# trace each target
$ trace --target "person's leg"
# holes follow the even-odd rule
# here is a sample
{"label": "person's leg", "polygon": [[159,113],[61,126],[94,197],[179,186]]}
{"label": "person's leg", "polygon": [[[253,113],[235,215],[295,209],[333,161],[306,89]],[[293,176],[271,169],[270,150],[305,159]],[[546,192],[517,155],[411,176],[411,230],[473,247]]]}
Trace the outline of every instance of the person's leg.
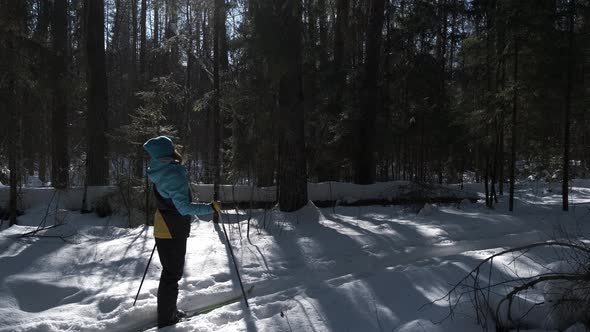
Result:
{"label": "person's leg", "polygon": [[158,317],[158,325],[163,326],[168,325],[175,322],[177,309],[176,304],[178,292],[178,282],[181,278],[183,273],[186,248],[186,238],[180,239],[156,239],[156,243],[162,267],[162,271],[158,291],[157,305]]}

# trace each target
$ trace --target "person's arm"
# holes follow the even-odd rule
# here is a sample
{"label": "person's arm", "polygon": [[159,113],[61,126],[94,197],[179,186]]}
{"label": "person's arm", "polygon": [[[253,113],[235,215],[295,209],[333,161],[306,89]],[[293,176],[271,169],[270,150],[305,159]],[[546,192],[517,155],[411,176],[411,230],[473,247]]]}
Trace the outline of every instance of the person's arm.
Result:
{"label": "person's arm", "polygon": [[204,215],[213,213],[214,211],[210,204],[200,203],[191,203],[189,196],[189,191],[188,182],[185,174],[182,170],[181,165],[170,169],[169,173],[159,186],[163,192],[167,193],[178,211],[182,215]]}

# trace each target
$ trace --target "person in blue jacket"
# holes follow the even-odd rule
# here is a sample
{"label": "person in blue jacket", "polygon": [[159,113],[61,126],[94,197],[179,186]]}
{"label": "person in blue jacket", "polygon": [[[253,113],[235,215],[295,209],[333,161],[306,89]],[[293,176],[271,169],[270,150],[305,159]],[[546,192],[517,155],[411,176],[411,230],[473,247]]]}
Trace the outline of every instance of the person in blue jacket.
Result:
{"label": "person in blue jacket", "polygon": [[220,211],[221,207],[220,202],[213,202],[209,204],[192,202],[192,196],[187,176],[187,170],[182,164],[182,157],[176,150],[171,139],[165,136],[160,136],[148,140],[143,146],[150,156],[147,174],[153,185],[157,206],[154,222],[154,235],[161,263],[163,267],[158,288],[157,299],[158,328],[175,324],[185,315],[183,311],[177,309],[178,283],[183,273],[187,240],[190,230],[191,215],[205,215]]}

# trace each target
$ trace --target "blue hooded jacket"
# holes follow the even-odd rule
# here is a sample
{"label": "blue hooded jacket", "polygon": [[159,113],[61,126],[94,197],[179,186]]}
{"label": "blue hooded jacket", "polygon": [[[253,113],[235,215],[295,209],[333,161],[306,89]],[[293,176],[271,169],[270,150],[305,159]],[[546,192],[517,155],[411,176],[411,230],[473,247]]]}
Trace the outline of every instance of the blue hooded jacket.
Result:
{"label": "blue hooded jacket", "polygon": [[210,204],[196,203],[191,202],[190,192],[186,168],[172,158],[174,151],[174,146],[171,140],[165,136],[160,136],[149,140],[142,146],[150,154],[151,158],[149,162],[147,174],[149,179],[155,186],[157,191],[163,198],[172,200],[174,205],[180,214],[184,216],[193,215],[202,215],[214,213],[214,211]]}

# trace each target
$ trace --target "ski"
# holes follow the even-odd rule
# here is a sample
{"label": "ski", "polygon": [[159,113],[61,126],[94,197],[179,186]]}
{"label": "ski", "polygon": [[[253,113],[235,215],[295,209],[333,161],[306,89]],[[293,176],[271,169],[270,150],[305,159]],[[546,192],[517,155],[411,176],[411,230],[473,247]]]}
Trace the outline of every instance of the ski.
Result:
{"label": "ski", "polygon": [[[212,304],[195,309],[186,311],[186,317],[181,318],[177,324],[184,322],[189,321],[193,318],[199,315],[208,313],[214,310],[225,306],[234,303],[238,302],[243,299],[243,296],[240,292],[240,294],[217,303]],[[157,328],[157,323],[151,323],[136,330],[139,332],[142,332]],[[254,288],[254,284],[246,289],[246,294],[250,295]]]}

